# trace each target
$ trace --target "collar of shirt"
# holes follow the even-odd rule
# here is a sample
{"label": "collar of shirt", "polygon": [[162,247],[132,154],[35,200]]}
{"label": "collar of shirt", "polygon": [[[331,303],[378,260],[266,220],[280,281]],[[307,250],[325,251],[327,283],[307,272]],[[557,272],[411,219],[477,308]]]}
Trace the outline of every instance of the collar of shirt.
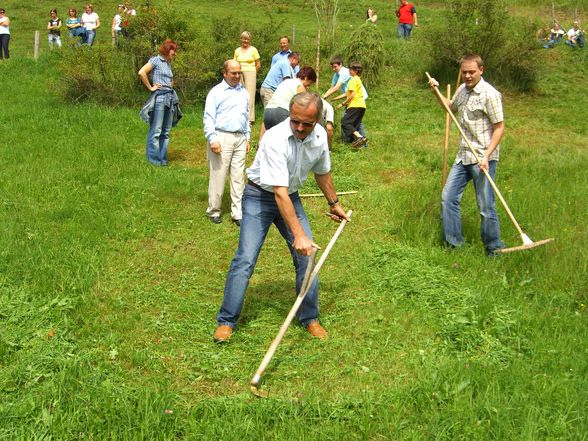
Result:
{"label": "collar of shirt", "polygon": [[483,78],[484,77],[481,77],[479,82],[471,89],[465,89],[469,92],[467,93],[471,93],[473,92],[479,95],[483,90],[485,86],[485,82]]}
{"label": "collar of shirt", "polygon": [[223,79],[222,84],[224,84],[224,89],[222,90],[232,89],[239,90],[244,87],[242,85],[240,82],[235,86],[234,87],[229,84],[225,79]]}

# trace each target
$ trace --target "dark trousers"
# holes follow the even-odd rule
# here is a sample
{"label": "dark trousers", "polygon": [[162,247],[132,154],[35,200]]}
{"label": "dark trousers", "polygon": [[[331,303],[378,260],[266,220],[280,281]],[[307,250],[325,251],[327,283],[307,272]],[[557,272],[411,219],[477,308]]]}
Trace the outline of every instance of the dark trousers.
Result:
{"label": "dark trousers", "polygon": [[9,48],[10,34],[1,34],[0,37],[0,59],[4,58],[8,59],[9,57]]}
{"label": "dark trousers", "polygon": [[343,116],[341,126],[345,142],[353,142],[355,138],[354,138],[353,134],[355,131],[359,131],[359,127],[361,123],[366,109],[365,108],[353,107],[346,110]]}

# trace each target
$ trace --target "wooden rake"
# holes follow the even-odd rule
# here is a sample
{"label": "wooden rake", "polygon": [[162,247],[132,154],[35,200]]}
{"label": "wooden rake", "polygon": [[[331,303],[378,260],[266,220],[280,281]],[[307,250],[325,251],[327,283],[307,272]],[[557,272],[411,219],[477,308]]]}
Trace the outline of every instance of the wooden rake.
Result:
{"label": "wooden rake", "polygon": [[[317,249],[313,249],[300,290],[295,302],[266,353],[256,372],[252,378],[250,385],[251,392],[258,397],[267,397],[268,393],[259,389],[261,378],[274,355],[288,328],[312,284],[317,277],[320,269],[328,256],[330,251],[345,227],[347,220],[344,219],[339,226],[319,260],[315,266],[315,260]],[[347,218],[351,218],[352,212],[350,209],[347,214]]]}
{"label": "wooden rake", "polygon": [[[523,243],[522,245],[514,247],[496,250],[497,253],[506,253],[534,248],[548,243],[554,240],[553,238],[546,239],[538,241],[533,241],[524,233],[511,211],[502,195],[487,170],[483,170],[484,173],[489,182],[502,204],[509,217],[519,234]],[[472,144],[466,135],[455,116],[445,101],[439,89],[435,85],[434,91],[443,106],[455,124],[470,150],[479,163],[479,157]],[[431,80],[431,76],[426,72],[427,79]]]}

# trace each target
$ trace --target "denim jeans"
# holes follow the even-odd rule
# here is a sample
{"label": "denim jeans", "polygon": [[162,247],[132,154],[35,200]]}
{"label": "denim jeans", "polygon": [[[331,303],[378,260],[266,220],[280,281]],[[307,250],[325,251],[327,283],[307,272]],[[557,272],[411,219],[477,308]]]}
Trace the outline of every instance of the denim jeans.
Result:
{"label": "denim jeans", "polygon": [[[505,246],[500,239],[500,227],[495,208],[494,197],[494,192],[484,173],[479,168],[478,164],[466,165],[460,162],[454,164],[451,169],[442,193],[443,237],[448,246],[458,247],[464,244],[461,228],[460,202],[467,183],[472,179],[475,189],[477,202],[481,217],[481,237],[487,252],[491,253]],[[497,161],[489,161],[489,175],[494,179]]]}
{"label": "denim jeans", "polygon": [[86,45],[92,46],[96,35],[96,30],[86,30],[84,34],[82,34],[82,44],[88,44]]}
{"label": "denim jeans", "polygon": [[48,37],[49,48],[53,48],[54,44],[57,45],[58,48],[61,48],[61,40],[60,36],[57,35],[49,34]]}
{"label": "denim jeans", "polygon": [[400,38],[408,38],[411,36],[412,26],[411,24],[399,23],[397,30],[399,39]]}
{"label": "denim jeans", "polygon": [[[248,184],[245,189],[242,201],[242,215],[238,248],[235,256],[230,265],[225,285],[223,302],[217,317],[218,324],[234,327],[238,320],[242,309],[245,293],[252,275],[261,249],[271,224],[275,224],[282,236],[286,241],[292,257],[296,272],[296,292],[299,293],[308,263],[309,257],[297,254],[292,247],[293,237],[280,213],[273,193],[259,189]],[[302,325],[306,326],[318,318],[318,277],[306,295],[296,315]],[[289,196],[293,204],[298,218],[307,236],[312,239],[309,223],[297,192]]]}
{"label": "denim jeans", "polygon": [[157,97],[153,110],[150,116],[150,128],[147,136],[146,149],[146,156],[148,161],[156,165],[167,165],[167,152],[169,141],[169,135],[173,120],[173,113],[171,107],[167,107],[163,101],[163,97]]}

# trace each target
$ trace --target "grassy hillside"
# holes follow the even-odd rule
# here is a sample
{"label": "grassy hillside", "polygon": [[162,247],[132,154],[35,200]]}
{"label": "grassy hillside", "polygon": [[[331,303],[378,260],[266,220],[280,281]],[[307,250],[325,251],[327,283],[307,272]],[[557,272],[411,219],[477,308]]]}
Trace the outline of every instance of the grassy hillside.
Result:
{"label": "grassy hillside", "polygon": [[[295,298],[290,255],[276,231],[271,232],[251,282],[241,323],[230,344],[218,347],[211,340],[228,265],[236,247],[239,232],[227,220],[217,227],[206,220],[207,176],[201,107],[185,108],[185,118],[172,133],[169,168],[153,168],[143,159],[147,127],[138,117],[138,109],[64,103],[55,90],[59,77],[53,56],[45,52],[39,61],[30,60],[29,35],[45,17],[15,1],[4,5],[14,25],[13,58],[0,64],[0,84],[5,85],[0,113],[0,209],[0,439],[461,439],[588,439],[588,362],[587,205],[585,169],[588,165],[588,123],[582,114],[588,105],[586,53],[562,47],[538,53],[543,67],[536,92],[523,95],[505,91],[506,134],[496,181],[522,227],[533,239],[557,238],[552,245],[498,259],[485,258],[479,236],[479,218],[471,187],[465,192],[462,207],[466,247],[459,252],[449,252],[440,246],[439,219],[441,168],[444,116],[422,79],[427,25],[442,22],[440,4],[421,6],[421,28],[407,44],[395,41],[389,2],[373,2],[382,17],[390,60],[382,85],[371,90],[365,121],[371,147],[356,153],[337,141],[332,155],[337,189],[359,191],[341,200],[355,214],[321,271],[321,319],[331,336],[324,342],[314,341],[298,326],[291,327],[264,378],[269,399],[252,398],[247,385]],[[296,1],[274,7],[287,33],[295,23],[298,38],[312,39],[317,26],[308,4]],[[182,3],[197,25],[219,11],[241,12],[253,20],[253,11],[231,1]],[[324,216],[324,199],[306,199],[305,204],[317,242],[324,247],[337,227]],[[346,2],[341,14],[341,30],[355,26],[364,9]],[[521,241],[500,206],[503,239],[512,247]],[[522,0],[514,6],[526,15],[536,6]],[[42,1],[38,9],[68,6]],[[106,10],[109,4],[96,1],[96,11]],[[99,32],[99,44],[108,44],[106,33]],[[458,137],[454,131],[451,141],[453,156]]]}

